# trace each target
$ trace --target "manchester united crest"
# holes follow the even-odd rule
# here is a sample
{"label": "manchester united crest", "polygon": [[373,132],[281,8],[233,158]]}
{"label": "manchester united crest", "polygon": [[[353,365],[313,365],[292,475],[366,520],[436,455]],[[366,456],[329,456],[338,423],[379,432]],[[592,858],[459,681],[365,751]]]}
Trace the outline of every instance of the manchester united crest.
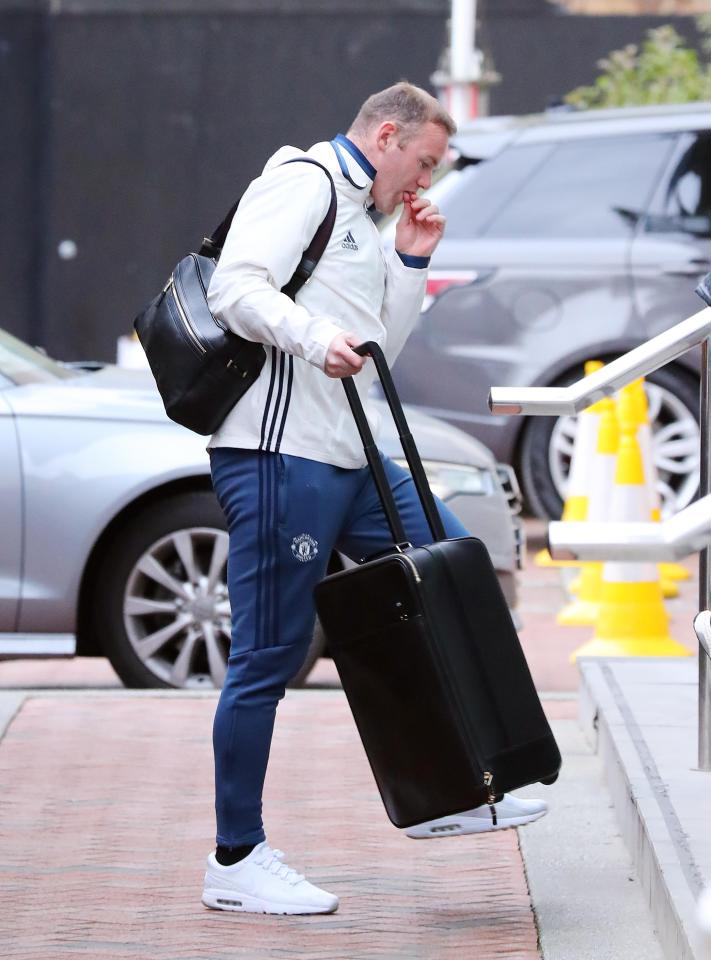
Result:
{"label": "manchester united crest", "polygon": [[314,559],[318,553],[318,542],[306,532],[292,539],[291,549],[294,556],[298,561],[305,563]]}

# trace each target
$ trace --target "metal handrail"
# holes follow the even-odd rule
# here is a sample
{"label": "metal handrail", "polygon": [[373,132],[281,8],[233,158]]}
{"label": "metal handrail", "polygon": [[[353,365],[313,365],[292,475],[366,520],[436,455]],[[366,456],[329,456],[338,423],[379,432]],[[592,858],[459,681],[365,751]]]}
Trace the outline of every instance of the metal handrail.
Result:
{"label": "metal handrail", "polygon": [[691,348],[700,344],[711,335],[711,309],[707,307],[698,313],[616,359],[593,373],[566,387],[492,387],[489,396],[489,406],[492,413],[506,415],[574,415],[606,396],[611,396],[621,387],[652,372],[681,355]]}
{"label": "metal handrail", "polygon": [[708,306],[696,314],[611,362],[601,369],[567,387],[531,388],[491,387],[488,404],[492,413],[506,415],[573,415],[639,378],[649,374],[697,345],[702,344],[700,399],[701,440],[700,447],[700,500],[664,523],[604,523],[597,525],[576,523],[551,523],[549,529],[549,545],[555,557],[622,561],[675,559],[699,549],[699,612],[693,624],[699,644],[698,727],[698,757],[700,770],[711,771],[711,546],[711,446],[709,435],[709,420],[711,413],[711,354],[709,348],[711,333],[711,273],[695,289]]}
{"label": "metal handrail", "polygon": [[621,562],[673,562],[705,548],[711,541],[711,494],[691,504],[669,519],[659,523],[641,522],[608,522],[598,523],[559,521],[550,523],[548,529],[548,546],[552,559],[586,562],[612,561]]}

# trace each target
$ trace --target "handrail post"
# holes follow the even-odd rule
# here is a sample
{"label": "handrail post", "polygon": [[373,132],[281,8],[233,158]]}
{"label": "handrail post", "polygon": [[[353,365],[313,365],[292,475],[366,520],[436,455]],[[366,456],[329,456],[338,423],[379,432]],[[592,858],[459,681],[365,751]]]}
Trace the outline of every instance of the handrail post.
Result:
{"label": "handrail post", "polygon": [[[711,671],[710,652],[708,648],[708,638],[700,634],[699,638],[698,745],[698,766],[701,771],[711,771]],[[700,496],[702,497],[711,492],[711,445],[709,441],[709,426],[711,391],[711,354],[709,348],[709,338],[705,338],[702,344],[700,405]],[[699,612],[711,610],[711,548],[707,547],[701,550],[699,558]]]}

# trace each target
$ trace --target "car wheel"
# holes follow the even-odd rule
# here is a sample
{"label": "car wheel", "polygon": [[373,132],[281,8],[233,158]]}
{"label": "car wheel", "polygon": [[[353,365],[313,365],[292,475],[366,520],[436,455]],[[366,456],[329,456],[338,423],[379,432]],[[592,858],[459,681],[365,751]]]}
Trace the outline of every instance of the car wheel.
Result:
{"label": "car wheel", "polygon": [[[697,494],[699,479],[699,450],[700,432],[698,420],[699,395],[698,384],[693,377],[676,368],[667,368],[656,371],[647,378],[645,383],[653,432],[654,454],[663,516],[668,517],[687,506]],[[520,449],[520,476],[527,505],[534,514],[545,519],[560,518],[565,497],[576,431],[577,417],[564,416],[559,418],[545,417],[530,417],[526,426]],[[581,370],[560,381],[557,385],[564,385],[575,381],[583,375]]]}
{"label": "car wheel", "polygon": [[[232,632],[226,577],[228,539],[223,514],[212,493],[206,491],[176,496],[145,510],[124,527],[113,543],[99,573],[94,619],[106,654],[121,679],[127,687],[163,687],[189,689],[222,688]],[[304,665],[290,685],[302,685],[324,647],[323,633],[316,631]]]}

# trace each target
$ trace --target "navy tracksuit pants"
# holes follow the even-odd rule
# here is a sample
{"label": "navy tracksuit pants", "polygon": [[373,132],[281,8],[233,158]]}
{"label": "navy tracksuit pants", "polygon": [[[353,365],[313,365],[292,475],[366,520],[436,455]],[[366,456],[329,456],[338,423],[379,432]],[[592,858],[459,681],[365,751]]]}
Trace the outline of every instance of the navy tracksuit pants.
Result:
{"label": "navy tracksuit pants", "polygon": [[[214,490],[227,519],[229,533],[228,582],[232,616],[232,638],[227,674],[215,715],[213,737],[215,759],[217,843],[228,846],[255,844],[265,839],[262,821],[262,794],[277,703],[283,697],[287,683],[299,670],[307,653],[316,620],[312,589],[324,577],[330,553],[335,549],[357,561],[384,550],[393,543],[369,469],[346,469],[298,457],[267,452],[227,448],[211,449],[211,466]],[[432,540],[409,472],[383,457],[384,465],[409,541],[418,546]],[[446,506],[437,502],[448,537],[467,536],[468,532]]]}

